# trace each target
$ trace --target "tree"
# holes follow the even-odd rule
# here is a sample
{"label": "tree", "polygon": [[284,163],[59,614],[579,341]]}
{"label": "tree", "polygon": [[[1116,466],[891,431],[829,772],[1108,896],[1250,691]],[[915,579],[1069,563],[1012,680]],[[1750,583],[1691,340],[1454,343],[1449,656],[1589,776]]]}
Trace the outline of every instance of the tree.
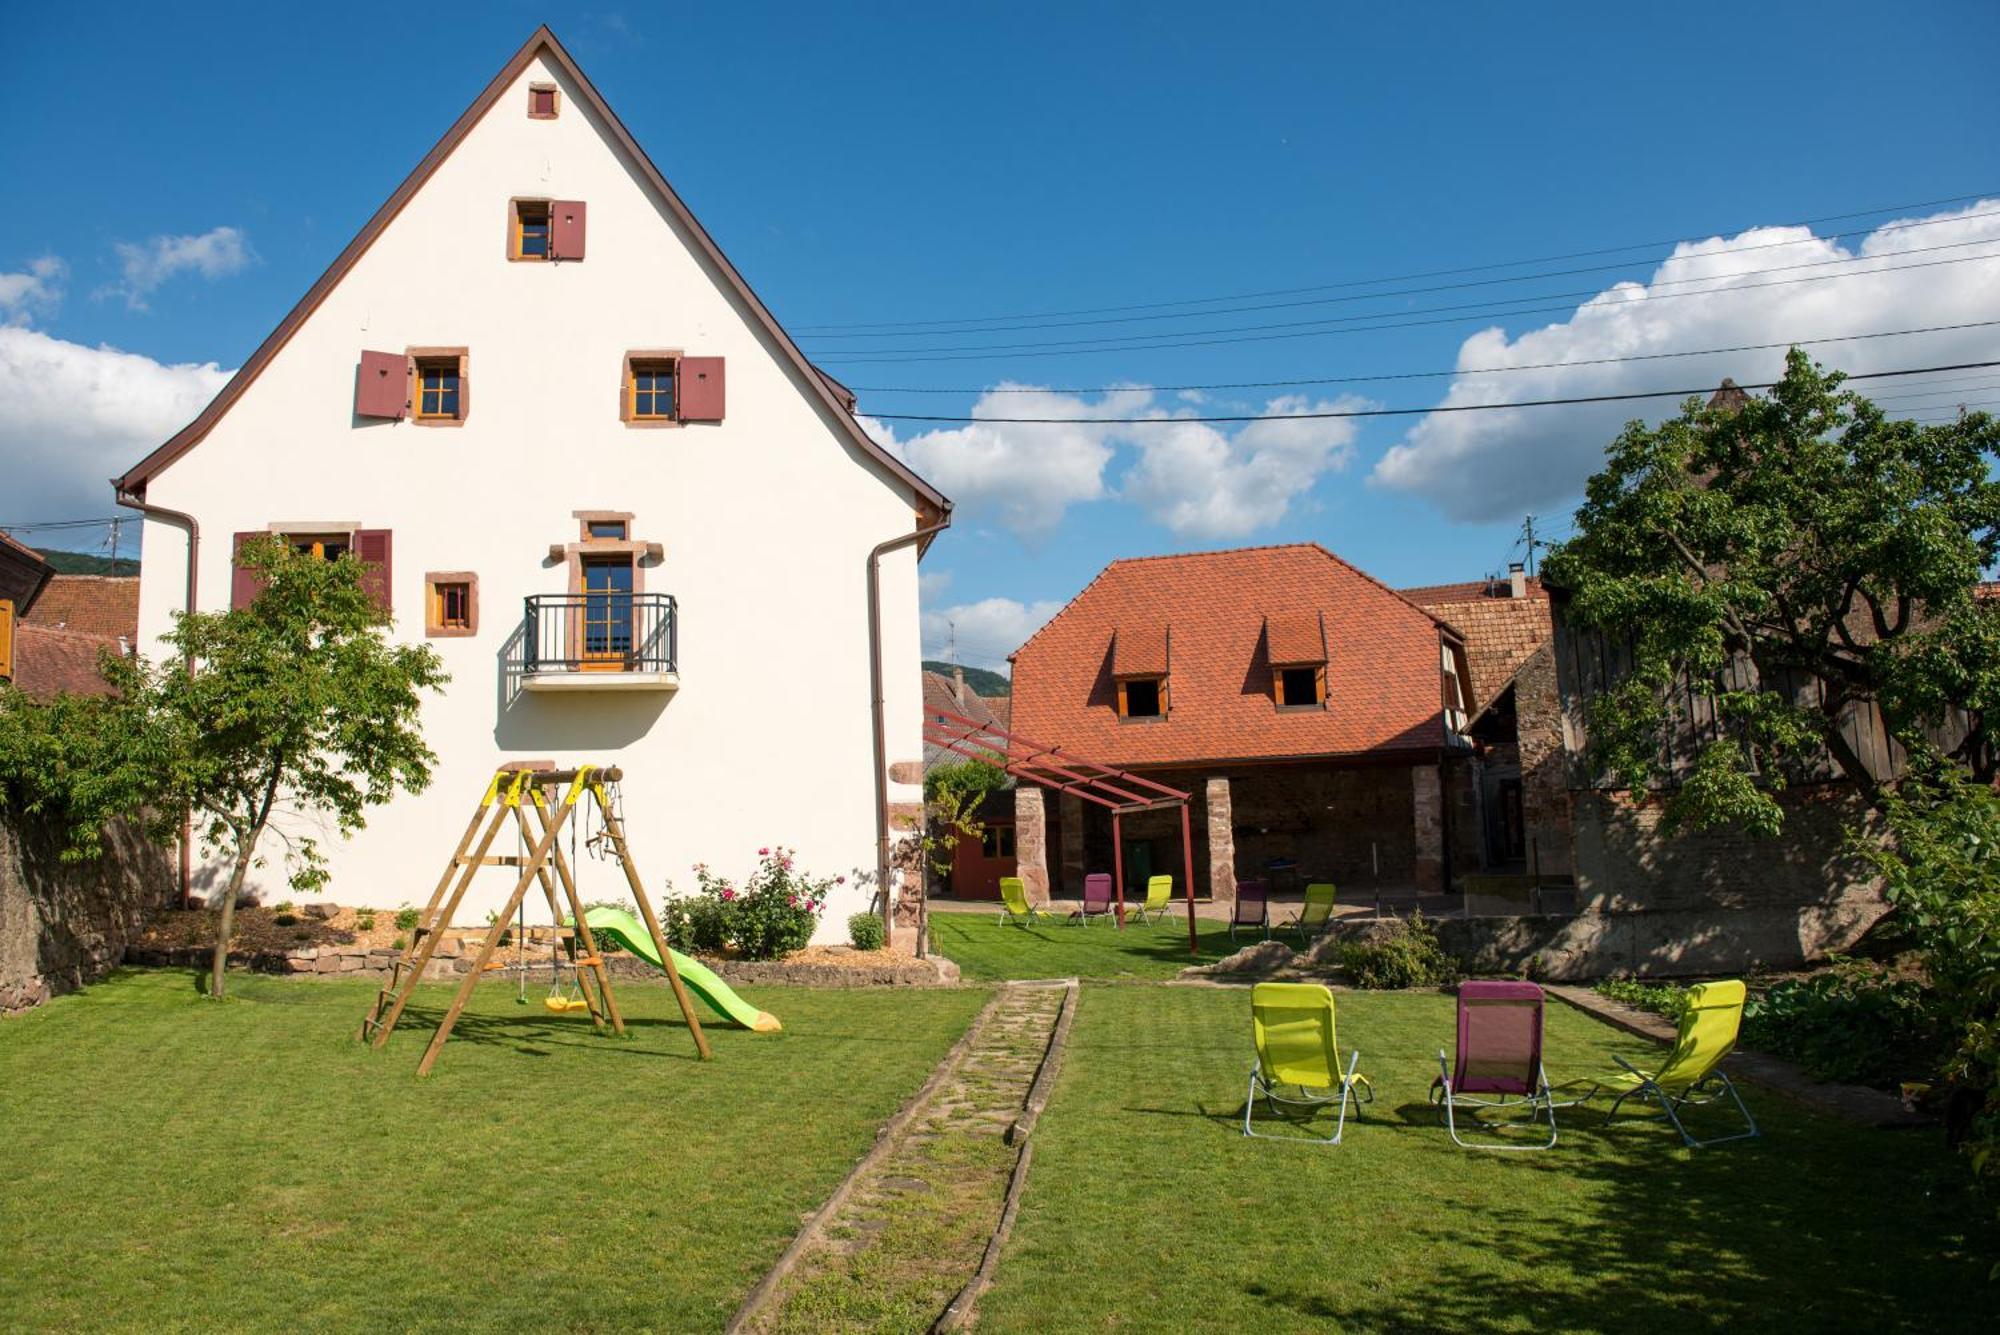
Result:
{"label": "tree", "polygon": [[1712,707],[1718,726],[1701,738],[1683,781],[1668,798],[1669,819],[1696,827],[1732,822],[1770,833],[1783,823],[1775,793],[1804,766],[1828,753],[1878,810],[1897,776],[1872,770],[1840,730],[1843,714],[1864,703],[1878,706],[1889,736],[1908,750],[1924,749],[1947,724],[1963,729],[1951,757],[1984,782],[1994,778],[2000,701],[2000,601],[1979,596],[1978,582],[2000,553],[2000,421],[1980,412],[1939,426],[1896,421],[1793,348],[1782,382],[1766,396],[1721,395],[1653,428],[1633,421],[1609,448],[1606,467],[1589,481],[1576,536],[1553,551],[1544,569],[1551,583],[1567,590],[1574,622],[1630,639],[1631,671],[1594,703],[1589,720],[1596,760],[1634,789],[1664,777],[1663,739],[1698,696]]}
{"label": "tree", "polygon": [[268,830],[283,840],[289,885],[304,892],[321,889],[328,874],[316,838],[272,817],[281,811],[304,822],[330,822],[343,837],[363,828],[365,809],[427,786],[435,759],[419,728],[420,691],[440,689],[448,679],[431,647],[391,644],[384,635],[389,619],[363,586],[364,565],[351,553],[326,562],[267,536],[245,544],[237,557],[263,584],[255,600],[242,609],[181,615],[167,638],[190,666],[159,668],[148,681],[156,715],[186,746],[184,797],[209,852],[228,858],[230,874],[219,904],[210,996],[222,997],[235,906],[250,868],[263,864],[259,843]]}
{"label": "tree", "polygon": [[979,839],[986,830],[977,813],[987,794],[1008,787],[1011,779],[1000,767],[977,757],[960,761],[935,767],[924,776],[925,802],[925,826],[920,840],[923,858],[933,872],[942,877],[949,873],[960,838]]}

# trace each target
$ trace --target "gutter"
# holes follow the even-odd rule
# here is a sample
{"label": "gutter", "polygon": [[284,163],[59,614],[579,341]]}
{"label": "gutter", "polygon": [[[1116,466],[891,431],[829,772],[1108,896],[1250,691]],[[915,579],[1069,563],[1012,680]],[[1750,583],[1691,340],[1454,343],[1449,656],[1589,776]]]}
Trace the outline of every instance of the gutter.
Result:
{"label": "gutter", "polygon": [[[140,492],[126,489],[122,479],[112,479],[116,504],[139,511],[144,518],[160,520],[184,528],[188,535],[184,611],[191,615],[197,610],[200,533],[199,523],[191,514],[146,502]],[[192,889],[191,849],[192,845],[191,813],[184,812],[179,842],[179,881],[180,907],[185,908],[190,901]],[[185,664],[187,671],[192,674],[193,664],[190,657]]]}
{"label": "gutter", "polygon": [[[933,536],[951,525],[948,510],[940,523],[915,530],[875,545],[867,558],[867,592],[872,712],[877,886],[881,894],[885,945],[893,940],[893,907],[889,891],[889,833],[887,803],[888,785],[880,611],[879,564],[883,556]],[[920,950],[925,941],[921,926],[918,941]]]}

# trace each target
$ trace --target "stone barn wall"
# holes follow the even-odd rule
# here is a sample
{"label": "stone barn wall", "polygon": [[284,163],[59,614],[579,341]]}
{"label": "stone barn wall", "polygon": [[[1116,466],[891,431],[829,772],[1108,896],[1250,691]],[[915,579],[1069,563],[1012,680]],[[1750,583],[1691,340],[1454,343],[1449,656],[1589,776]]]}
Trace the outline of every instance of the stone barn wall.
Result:
{"label": "stone barn wall", "polygon": [[63,863],[53,838],[32,821],[0,811],[0,1013],[26,1009],[97,979],[122,962],[128,945],[152,913],[171,903],[177,892],[177,871],[171,851],[149,843],[130,826],[117,822],[107,829],[104,855],[90,863]]}

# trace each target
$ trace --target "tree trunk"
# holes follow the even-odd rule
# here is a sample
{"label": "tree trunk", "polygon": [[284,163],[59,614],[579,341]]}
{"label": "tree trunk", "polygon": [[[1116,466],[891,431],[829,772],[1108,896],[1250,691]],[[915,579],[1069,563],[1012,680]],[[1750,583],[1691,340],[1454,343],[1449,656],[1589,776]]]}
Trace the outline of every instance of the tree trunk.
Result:
{"label": "tree trunk", "polygon": [[224,998],[226,985],[226,962],[232,932],[235,906],[247,876],[247,871],[254,853],[255,841],[254,837],[241,848],[220,906],[216,942],[213,955],[209,996],[213,999]]}

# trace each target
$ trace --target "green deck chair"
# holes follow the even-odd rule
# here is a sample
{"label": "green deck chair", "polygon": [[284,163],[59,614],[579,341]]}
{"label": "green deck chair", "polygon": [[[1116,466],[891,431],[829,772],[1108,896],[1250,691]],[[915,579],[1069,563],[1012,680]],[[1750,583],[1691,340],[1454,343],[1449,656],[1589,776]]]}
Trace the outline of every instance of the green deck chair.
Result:
{"label": "green deck chair", "polygon": [[1168,875],[1151,876],[1146,883],[1146,895],[1144,903],[1129,909],[1143,924],[1165,917],[1170,910],[1173,885],[1172,877]]}
{"label": "green deck chair", "polygon": [[[1598,1087],[1620,1091],[1606,1115],[1606,1122],[1632,1097],[1656,1102],[1690,1149],[1759,1136],[1757,1125],[1727,1074],[1720,1070],[1720,1062],[1735,1048],[1746,995],[1745,984],[1732,980],[1696,985],[1688,990],[1688,1008],[1681,1021],[1675,1044],[1658,1070],[1647,1072],[1613,1054],[1622,1071],[1596,1080]],[[1747,1130],[1699,1141],[1688,1130],[1680,1116],[1681,1108],[1719,1102],[1727,1094],[1747,1126]]]}
{"label": "green deck chair", "polygon": [[1032,925],[1046,915],[1032,906],[1027,897],[1023,880],[1018,877],[1002,877],[999,883],[1002,899],[1001,918],[1002,924],[1013,923],[1024,926]]}
{"label": "green deck chair", "polygon": [[1297,934],[1302,944],[1308,944],[1326,930],[1331,921],[1336,899],[1336,886],[1330,883],[1315,883],[1306,885],[1304,901],[1297,915],[1286,927]]}
{"label": "green deck chair", "polygon": [[[1279,1105],[1311,1111],[1338,1102],[1337,1124],[1330,1137],[1312,1139],[1303,1143],[1340,1144],[1350,1101],[1373,1102],[1373,1089],[1366,1077],[1357,1073],[1359,1050],[1351,1053],[1344,1073],[1340,1067],[1337,1046],[1335,1001],[1329,988],[1319,984],[1265,982],[1254,985],[1251,996],[1256,1057],[1250,1069],[1243,1134],[1257,1138],[1288,1139],[1255,1133],[1251,1118],[1260,1095],[1275,1115],[1280,1115]],[[1294,1086],[1298,1097],[1287,1098],[1277,1092],[1281,1086]]]}

